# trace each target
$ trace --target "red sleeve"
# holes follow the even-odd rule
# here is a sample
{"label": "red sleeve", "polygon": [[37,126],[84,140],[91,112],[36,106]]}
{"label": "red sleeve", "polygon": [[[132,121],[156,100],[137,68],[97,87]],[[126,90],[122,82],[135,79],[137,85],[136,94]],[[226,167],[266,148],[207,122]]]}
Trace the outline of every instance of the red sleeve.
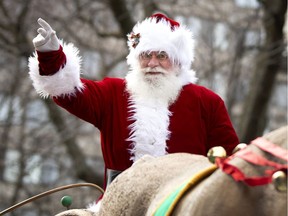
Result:
{"label": "red sleeve", "polygon": [[99,128],[101,128],[101,117],[105,111],[105,107],[107,107],[111,97],[110,95],[109,97],[110,91],[108,87],[107,82],[103,81],[94,81],[85,79],[81,79],[81,81],[85,87],[82,92],[78,91],[75,96],[61,97],[54,97],[53,100],[60,106],[65,109],[69,112],[85,121],[90,123]]}
{"label": "red sleeve", "polygon": [[124,80],[116,78],[105,78],[100,81],[94,81],[81,78],[81,81],[84,85],[84,90],[76,92],[76,95],[63,97],[54,97],[53,100],[60,106],[65,109],[69,112],[85,121],[89,122],[98,128],[101,129],[105,123],[103,119],[104,116],[107,116],[107,113],[111,113],[111,108],[117,109],[117,107],[113,106],[113,102],[119,99],[123,93],[124,85]]}
{"label": "red sleeve", "polygon": [[40,75],[45,76],[53,75],[54,74],[62,68],[63,68],[66,63],[66,56],[63,50],[62,46],[60,46],[59,50],[55,51],[45,52],[41,52],[37,51],[38,58],[39,64],[39,71]]}
{"label": "red sleeve", "polygon": [[223,100],[221,98],[217,98],[219,99],[214,103],[215,105],[212,111],[212,115],[210,127],[210,131],[208,135],[208,139],[209,147],[210,148],[214,146],[223,146],[226,150],[228,155],[231,155],[233,150],[239,143],[238,137],[234,129],[229,116]]}

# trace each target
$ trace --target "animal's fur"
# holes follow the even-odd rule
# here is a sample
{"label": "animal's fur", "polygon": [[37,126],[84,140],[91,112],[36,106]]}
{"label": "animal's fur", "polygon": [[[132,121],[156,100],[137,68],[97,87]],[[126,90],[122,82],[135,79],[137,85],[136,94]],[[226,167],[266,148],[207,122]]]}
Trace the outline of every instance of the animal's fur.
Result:
{"label": "animal's fur", "polygon": [[[178,153],[157,158],[145,157],[137,162],[130,168],[117,177],[107,189],[103,198],[99,213],[90,214],[90,216],[106,216],[145,215],[150,216],[166,196],[182,183],[189,179],[192,175],[206,167],[211,166],[206,157],[182,153]],[[230,177],[225,174],[220,170],[218,170],[208,178],[197,185],[197,187],[187,193],[177,206],[173,214],[182,216],[199,215],[203,216],[219,215],[250,216],[259,215],[263,216],[280,215],[287,215],[287,194],[278,192],[271,184],[262,186],[250,187],[242,183],[236,182]],[[264,136],[264,137],[272,142],[287,149],[287,127],[283,127]],[[240,159],[236,158],[231,161],[239,167],[242,167],[247,175],[258,175],[261,171],[258,167],[248,164]],[[71,214],[71,209],[56,216],[83,216],[88,215],[87,212]],[[250,145],[249,148],[260,153],[273,160],[272,156],[259,150],[257,147]]]}

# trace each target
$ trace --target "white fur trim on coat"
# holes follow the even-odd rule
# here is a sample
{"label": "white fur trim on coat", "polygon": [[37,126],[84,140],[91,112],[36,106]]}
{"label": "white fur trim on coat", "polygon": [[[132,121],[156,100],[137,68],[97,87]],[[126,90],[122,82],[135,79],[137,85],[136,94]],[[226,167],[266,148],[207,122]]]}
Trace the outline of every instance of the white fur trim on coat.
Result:
{"label": "white fur trim on coat", "polygon": [[127,141],[132,141],[131,155],[131,160],[135,162],[142,157],[147,154],[155,157],[160,156],[167,154],[166,148],[167,148],[166,142],[169,138],[170,132],[168,129],[169,123],[169,117],[171,114],[168,108],[167,104],[160,104],[155,101],[150,103],[144,102],[144,103],[137,99],[132,101],[129,108],[133,114],[131,118],[134,122],[130,126],[131,130],[131,134]]}
{"label": "white fur trim on coat", "polygon": [[[136,161],[145,155],[150,155],[156,157],[167,154],[167,146],[166,142],[170,136],[170,132],[168,129],[170,122],[170,118],[171,114],[168,108],[171,94],[166,94],[162,91],[150,88],[149,86],[145,85],[144,81],[140,82],[140,75],[135,71],[129,73],[126,77],[127,90],[130,94],[129,103],[130,120],[133,122],[129,125],[130,133],[128,140],[132,143],[130,151],[131,153],[131,159],[134,163]],[[172,93],[178,94],[177,90]]]}
{"label": "white fur trim on coat", "polygon": [[68,44],[63,44],[63,52],[65,53],[67,62],[66,61],[66,65],[53,75],[49,76],[41,76],[39,73],[39,65],[37,53],[35,51],[34,55],[29,58],[29,74],[37,93],[42,97],[46,98],[50,96],[55,97],[67,95],[74,95],[78,89],[78,91],[83,89],[83,84],[80,79],[81,57],[78,55],[79,51],[72,43]]}
{"label": "white fur trim on coat", "polygon": [[101,202],[103,200],[98,201],[97,203],[95,202],[90,204],[86,207],[87,209],[88,210],[94,213],[98,213],[100,209],[101,205]]}

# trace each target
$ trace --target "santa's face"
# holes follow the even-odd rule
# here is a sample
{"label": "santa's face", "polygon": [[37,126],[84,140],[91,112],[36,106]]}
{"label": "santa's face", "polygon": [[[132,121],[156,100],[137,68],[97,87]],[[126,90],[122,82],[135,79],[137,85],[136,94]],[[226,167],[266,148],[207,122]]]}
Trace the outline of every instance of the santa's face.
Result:
{"label": "santa's face", "polygon": [[127,84],[127,88],[132,95],[136,96],[144,101],[145,100],[149,100],[162,101],[167,104],[173,103],[177,97],[181,88],[182,88],[182,84],[178,76],[180,72],[180,68],[178,64],[172,63],[168,56],[166,52],[156,52],[143,52],[139,57],[138,65],[135,66],[133,70],[130,71],[126,77]]}
{"label": "santa's face", "polygon": [[153,85],[157,84],[156,86],[159,87],[158,85],[159,84],[159,80],[163,80],[161,82],[165,81],[166,78],[172,75],[177,75],[177,71],[175,65],[173,65],[167,53],[163,51],[148,51],[146,52],[142,52],[139,56],[139,64],[140,68],[139,68],[141,75],[144,79],[144,80]]}

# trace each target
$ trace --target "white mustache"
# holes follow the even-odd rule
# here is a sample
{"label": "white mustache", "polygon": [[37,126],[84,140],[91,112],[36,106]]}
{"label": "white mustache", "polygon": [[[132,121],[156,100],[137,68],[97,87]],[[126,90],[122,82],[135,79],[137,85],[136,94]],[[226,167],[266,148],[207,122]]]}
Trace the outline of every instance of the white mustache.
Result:
{"label": "white mustache", "polygon": [[149,68],[151,67],[147,67],[140,70],[144,73],[153,72],[151,73],[156,72],[154,73],[159,72],[165,74],[166,74],[169,72],[161,67]]}

